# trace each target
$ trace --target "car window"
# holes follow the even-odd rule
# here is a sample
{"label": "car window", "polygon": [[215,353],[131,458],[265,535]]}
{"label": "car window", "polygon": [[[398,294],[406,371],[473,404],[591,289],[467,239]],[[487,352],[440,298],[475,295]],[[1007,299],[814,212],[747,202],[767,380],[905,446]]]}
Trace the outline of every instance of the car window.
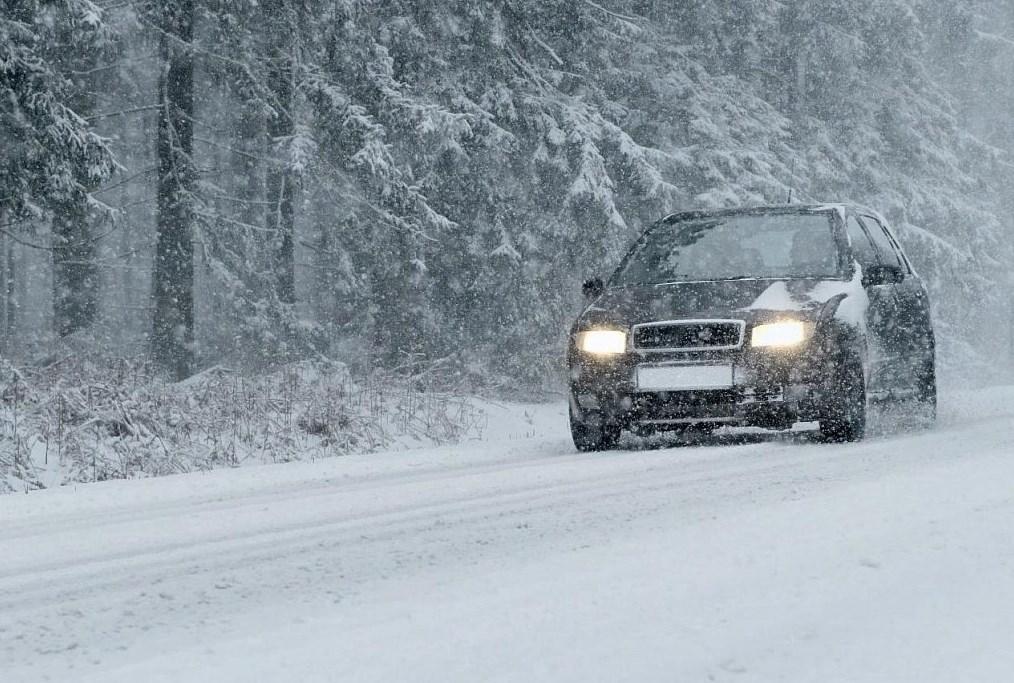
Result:
{"label": "car window", "polygon": [[892,241],[879,221],[873,217],[868,215],[863,215],[861,218],[878,250],[880,255],[881,262],[886,265],[898,266],[904,269],[905,267]]}
{"label": "car window", "polygon": [[831,227],[831,215],[824,213],[787,213],[781,214],[738,215],[707,217],[661,224],[650,231],[626,258],[614,280],[617,284],[650,284],[684,280],[715,280],[747,278],[835,277],[839,275],[838,251]]}
{"label": "car window", "polygon": [[857,261],[865,268],[875,265],[879,263],[876,251],[872,242],[866,232],[855,216],[849,216],[846,222],[846,231],[850,239],[854,255]]}

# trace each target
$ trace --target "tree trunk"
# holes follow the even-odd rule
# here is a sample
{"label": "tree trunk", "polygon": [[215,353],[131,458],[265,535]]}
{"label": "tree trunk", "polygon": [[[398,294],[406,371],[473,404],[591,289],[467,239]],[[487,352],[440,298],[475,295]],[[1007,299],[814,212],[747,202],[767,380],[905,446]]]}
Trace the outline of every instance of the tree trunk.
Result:
{"label": "tree trunk", "polygon": [[14,298],[14,274],[13,239],[5,232],[0,235],[1,239],[0,244],[0,335],[0,353],[8,355],[12,352],[15,312],[16,304]]}
{"label": "tree trunk", "polygon": [[244,154],[231,154],[232,173],[236,196],[244,201],[240,206],[241,220],[248,225],[262,225],[264,189],[264,176],[259,155],[263,153],[264,118],[259,107],[253,102],[244,102],[237,122],[233,131],[235,148]]}
{"label": "tree trunk", "polygon": [[7,313],[7,327],[8,345],[12,346],[16,337],[19,307],[16,287],[17,283],[16,276],[17,266],[15,258],[15,244],[13,239],[8,239],[6,246],[6,272],[5,293]]}
{"label": "tree trunk", "polygon": [[33,330],[31,316],[32,309],[31,304],[29,282],[32,272],[32,266],[29,260],[29,253],[24,245],[16,245],[17,252],[15,260],[20,265],[16,274],[16,280],[15,299],[17,315],[16,322],[16,329],[20,339],[27,339],[28,330]]}
{"label": "tree trunk", "polygon": [[[93,237],[93,217],[89,209],[87,193],[95,189],[86,168],[76,168],[75,180],[81,187],[71,191],[55,208],[51,226],[52,233],[53,301],[53,328],[60,338],[93,325],[98,312],[99,284],[98,268],[95,262],[96,246]],[[69,74],[72,84],[69,106],[80,116],[86,119],[95,113],[98,93],[103,86],[95,72],[101,61],[101,51],[92,46],[75,48],[75,28],[67,25],[60,36],[65,47],[56,50],[57,64]]]}
{"label": "tree trunk", "polygon": [[[296,300],[294,254],[294,223],[295,219],[294,200],[297,178],[289,167],[289,160],[283,155],[269,171],[266,180],[266,190],[269,203],[266,218],[266,227],[274,233],[272,255],[277,299],[284,304],[294,304]],[[280,19],[272,39],[275,43],[270,59],[268,75],[268,87],[273,97],[271,104],[273,111],[268,117],[267,131],[272,144],[279,145],[291,138],[294,133],[294,121],[292,116],[293,98],[294,62],[291,43],[293,24],[287,14],[289,9],[285,0],[273,0],[264,4],[270,19]]]}
{"label": "tree trunk", "polygon": [[98,309],[98,272],[94,261],[95,251],[87,207],[83,196],[77,201],[69,202],[58,208],[52,222],[53,244],[53,306],[55,330],[58,336],[63,337],[90,326],[94,322]]}
{"label": "tree trunk", "polygon": [[175,0],[162,5],[161,13],[163,71],[159,83],[159,110],[157,140],[158,174],[157,204],[158,208],[156,253],[153,285],[155,304],[152,344],[153,358],[180,380],[190,375],[193,366],[194,312],[193,292],[194,272],[194,255],[192,230],[193,142],[193,58],[188,48],[193,33],[194,11],[193,0]]}

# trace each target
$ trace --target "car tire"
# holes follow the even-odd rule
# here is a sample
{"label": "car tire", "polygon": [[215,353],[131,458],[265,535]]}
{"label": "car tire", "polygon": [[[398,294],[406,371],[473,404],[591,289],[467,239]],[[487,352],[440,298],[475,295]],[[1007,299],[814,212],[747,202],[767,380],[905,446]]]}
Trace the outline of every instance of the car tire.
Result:
{"label": "car tire", "polygon": [[832,379],[833,383],[830,392],[832,397],[825,409],[825,414],[819,421],[820,434],[826,441],[839,443],[859,441],[865,437],[867,410],[867,395],[862,365],[856,358],[843,360],[836,369]]}
{"label": "car tire", "polygon": [[935,366],[935,360],[931,357],[924,364],[919,380],[916,397],[923,416],[927,421],[931,423],[935,421],[937,413],[937,388]]}
{"label": "car tire", "polygon": [[585,421],[576,419],[572,409],[570,415],[570,424],[572,437],[575,447],[582,452],[591,452],[609,450],[615,447],[619,441],[621,430],[619,426],[607,423],[601,418],[595,421]]}

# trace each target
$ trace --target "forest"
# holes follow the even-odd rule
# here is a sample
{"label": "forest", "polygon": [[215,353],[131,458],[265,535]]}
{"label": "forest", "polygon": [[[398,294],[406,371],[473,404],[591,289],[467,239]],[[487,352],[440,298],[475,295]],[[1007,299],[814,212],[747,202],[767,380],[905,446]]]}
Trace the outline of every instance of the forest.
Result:
{"label": "forest", "polygon": [[567,326],[579,307],[581,280],[608,272],[642,229],[668,212],[694,208],[810,201],[857,201],[885,213],[932,289],[942,371],[954,381],[1005,373],[1012,347],[1009,223],[1014,195],[1014,6],[1001,0],[637,0],[383,0],[0,0],[0,356],[9,369],[49,367],[73,356],[102,368],[128,359],[174,382],[215,366],[255,375],[298,361],[323,359],[348,366],[354,374],[435,372],[465,390],[550,390],[559,383]]}

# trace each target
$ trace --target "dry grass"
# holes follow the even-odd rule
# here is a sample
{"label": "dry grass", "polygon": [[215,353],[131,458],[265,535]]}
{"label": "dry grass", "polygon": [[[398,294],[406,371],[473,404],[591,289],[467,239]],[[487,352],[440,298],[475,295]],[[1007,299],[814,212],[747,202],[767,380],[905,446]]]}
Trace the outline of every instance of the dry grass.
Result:
{"label": "dry grass", "polygon": [[471,402],[435,387],[424,377],[405,378],[380,374],[354,379],[342,364],[301,362],[262,376],[245,376],[222,367],[212,368],[180,384],[166,383],[141,362],[120,361],[97,364],[69,358],[40,369],[18,371],[8,365],[0,365],[0,491],[22,490],[75,482],[160,475],[254,463],[304,460],[375,451],[397,444],[442,444],[482,435],[486,415]]}

